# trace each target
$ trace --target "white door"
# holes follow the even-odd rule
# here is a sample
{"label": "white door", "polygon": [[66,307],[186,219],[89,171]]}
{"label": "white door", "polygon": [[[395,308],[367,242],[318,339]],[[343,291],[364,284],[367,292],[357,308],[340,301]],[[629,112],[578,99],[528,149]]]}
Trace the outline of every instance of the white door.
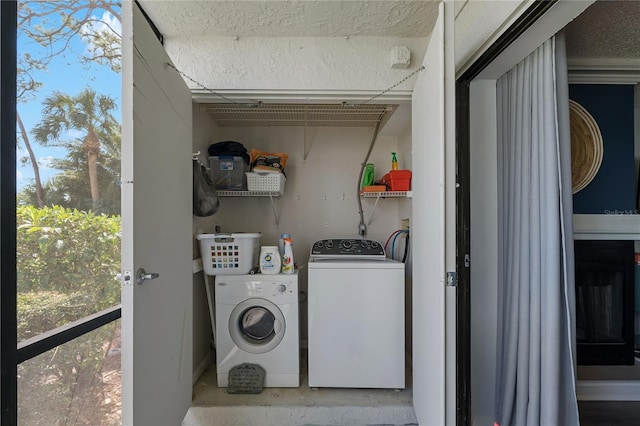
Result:
{"label": "white door", "polygon": [[[447,356],[446,333],[452,333],[455,339],[455,325],[446,319],[455,317],[445,309],[447,299],[453,296],[445,291],[445,280],[446,270],[455,270],[455,258],[451,259],[451,253],[455,254],[455,203],[447,186],[456,184],[451,179],[451,156],[456,154],[451,148],[455,142],[455,124],[453,117],[455,102],[454,85],[452,29],[453,15],[448,1],[439,4],[439,15],[431,36],[423,64],[426,69],[419,74],[413,93],[412,104],[412,128],[413,200],[412,204],[413,294],[413,351],[412,355],[413,371],[413,403],[419,425],[446,425],[455,419],[455,374],[446,374],[448,366],[445,359],[452,360],[455,373],[455,351]],[[446,394],[453,391],[453,406]],[[452,263],[454,269],[448,269]]]}
{"label": "white door", "polygon": [[[124,425],[179,425],[190,405],[192,393],[192,144],[192,108],[190,92],[176,71],[166,64],[172,63],[136,4],[123,1],[123,39],[122,198],[122,397]],[[160,274],[157,278],[136,283],[136,271],[141,268],[149,274]]]}

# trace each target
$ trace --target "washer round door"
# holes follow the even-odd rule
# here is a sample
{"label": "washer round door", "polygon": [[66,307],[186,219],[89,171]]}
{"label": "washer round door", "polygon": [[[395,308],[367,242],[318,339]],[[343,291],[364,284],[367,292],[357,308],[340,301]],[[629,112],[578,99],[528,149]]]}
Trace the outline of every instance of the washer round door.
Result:
{"label": "washer round door", "polygon": [[259,354],[268,352],[277,347],[282,340],[284,336],[286,326],[284,317],[280,309],[274,304],[268,300],[255,298],[246,300],[237,305],[233,310],[229,318],[229,333],[234,343],[240,348],[247,352],[255,354]]}

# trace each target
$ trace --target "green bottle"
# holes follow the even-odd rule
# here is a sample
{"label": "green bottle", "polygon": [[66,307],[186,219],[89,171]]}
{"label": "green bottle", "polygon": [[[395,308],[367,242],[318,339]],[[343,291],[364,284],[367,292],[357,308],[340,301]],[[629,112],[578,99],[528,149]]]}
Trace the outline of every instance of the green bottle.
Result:
{"label": "green bottle", "polygon": [[374,181],[374,164],[372,163],[367,163],[364,171],[361,186],[362,189],[366,186],[372,185]]}
{"label": "green bottle", "polygon": [[398,163],[396,155],[396,152],[392,152],[392,170],[398,170]]}

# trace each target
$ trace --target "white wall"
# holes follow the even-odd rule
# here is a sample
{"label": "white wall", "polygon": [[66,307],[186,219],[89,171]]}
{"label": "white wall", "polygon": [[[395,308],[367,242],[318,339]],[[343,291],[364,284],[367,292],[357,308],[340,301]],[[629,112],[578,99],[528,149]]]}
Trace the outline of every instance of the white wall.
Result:
{"label": "white wall", "polygon": [[[179,38],[167,40],[164,46],[177,67],[210,89],[287,90],[383,90],[398,82],[421,64],[428,38],[353,37],[349,38],[335,37],[309,37],[241,38],[236,41],[230,37],[202,38]],[[390,50],[395,45],[407,46],[413,55],[409,69],[391,69]],[[396,89],[400,90],[411,90],[416,79],[412,78]]]}
{"label": "white wall", "polygon": [[[214,220],[220,224],[224,232],[262,232],[261,245],[276,245],[280,233],[287,232],[292,234],[298,262],[304,264],[312,243],[321,238],[356,236],[359,219],[357,205],[358,174],[374,132],[371,128],[349,128],[323,127],[309,128],[307,138],[313,141],[306,159],[304,159],[304,127],[273,126],[269,127],[248,127],[220,128],[219,140],[233,140],[242,143],[249,150],[253,148],[269,151],[287,153],[289,157],[286,166],[287,181],[284,196],[275,201],[280,217],[279,225],[276,225],[268,198],[221,198],[221,211],[214,216]],[[398,226],[397,211],[397,200],[383,200],[379,204],[369,229],[368,238],[381,240]],[[369,161],[375,164],[376,180],[391,168],[391,151],[397,151],[397,138],[384,137],[378,139]],[[371,214],[372,200],[364,200],[365,219]]]}

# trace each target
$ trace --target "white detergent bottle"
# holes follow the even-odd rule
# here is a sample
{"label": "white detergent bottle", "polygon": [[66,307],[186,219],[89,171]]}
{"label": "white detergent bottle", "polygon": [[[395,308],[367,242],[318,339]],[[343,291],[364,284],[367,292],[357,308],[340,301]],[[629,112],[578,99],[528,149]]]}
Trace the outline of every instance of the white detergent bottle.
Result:
{"label": "white detergent bottle", "polygon": [[280,273],[281,267],[281,258],[277,246],[262,246],[260,253],[260,272],[263,274],[276,274]]}
{"label": "white detergent bottle", "polygon": [[294,274],[294,260],[293,255],[292,242],[290,238],[284,238],[284,246],[282,262],[282,274]]}

